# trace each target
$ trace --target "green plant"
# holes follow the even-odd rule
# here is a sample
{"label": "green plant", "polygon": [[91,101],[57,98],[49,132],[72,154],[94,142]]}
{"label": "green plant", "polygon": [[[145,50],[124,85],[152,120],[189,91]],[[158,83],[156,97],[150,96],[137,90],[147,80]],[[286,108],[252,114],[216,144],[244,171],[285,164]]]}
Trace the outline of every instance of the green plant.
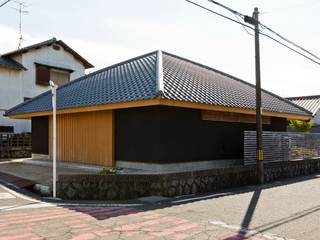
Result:
{"label": "green plant", "polygon": [[312,126],[312,124],[311,120],[307,121],[299,120],[290,120],[289,127],[299,132],[308,132]]}
{"label": "green plant", "polygon": [[113,174],[117,174],[117,169],[115,168],[109,168],[103,167],[100,171],[100,175],[106,175]]}

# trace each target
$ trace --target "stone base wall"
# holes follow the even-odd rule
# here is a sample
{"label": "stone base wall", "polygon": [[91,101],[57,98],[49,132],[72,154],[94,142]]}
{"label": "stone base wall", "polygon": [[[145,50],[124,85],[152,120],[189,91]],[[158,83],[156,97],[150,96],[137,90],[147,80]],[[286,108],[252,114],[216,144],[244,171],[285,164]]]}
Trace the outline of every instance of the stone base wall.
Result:
{"label": "stone base wall", "polygon": [[[256,166],[238,166],[236,167],[230,167],[226,168],[177,173],[153,175],[60,175],[58,183],[58,196],[64,199],[91,200],[121,200],[153,195],[170,197],[191,194],[202,193],[229,188],[255,184],[256,180]],[[320,171],[320,159],[308,160],[265,164],[265,178],[266,182],[287,178],[312,174]]]}

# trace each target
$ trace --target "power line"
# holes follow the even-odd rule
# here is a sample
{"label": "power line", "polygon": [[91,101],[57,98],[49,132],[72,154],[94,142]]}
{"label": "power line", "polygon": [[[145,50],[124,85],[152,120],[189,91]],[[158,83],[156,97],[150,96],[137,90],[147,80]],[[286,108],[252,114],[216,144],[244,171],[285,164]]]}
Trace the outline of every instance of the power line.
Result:
{"label": "power line", "polygon": [[231,18],[219,13],[212,10],[201,5],[189,0],[184,0],[198,7],[215,14],[219,16],[229,20],[233,22],[241,25],[250,29],[254,30],[254,28],[248,25],[235,20]]}
{"label": "power line", "polygon": [[7,0],[1,4],[0,7],[1,7],[10,2],[12,0]]}
{"label": "power line", "polygon": [[241,16],[239,17],[243,17],[246,15],[239,13],[239,12],[224,5],[216,1],[212,0],[208,0],[208,1],[221,7],[224,8],[229,11],[236,15]]}
{"label": "power line", "polygon": [[268,30],[280,38],[296,47],[297,48],[298,48],[306,52],[310,55],[318,59],[319,61],[320,59],[320,58],[314,54],[302,47],[290,40],[281,35],[270,28],[260,23],[258,24],[263,28]]}
{"label": "power line", "polygon": [[271,39],[276,42],[289,49],[306,58],[319,65],[320,65],[320,62],[317,61],[313,59],[298,51],[290,47],[276,39],[260,31],[260,34]]}
{"label": "power line", "polygon": [[[242,26],[243,28],[249,35],[254,36],[254,34],[250,33],[245,26]],[[235,15],[235,17],[239,20],[237,21],[241,23],[238,15]]]}
{"label": "power line", "polygon": [[[248,25],[235,20],[224,15],[214,11],[201,5],[196,3],[189,0],[184,0],[198,7],[217,15],[233,22],[243,26],[245,28],[250,28],[248,29],[254,30],[254,28]],[[259,32],[260,34],[274,41],[287,48],[313,62],[319,65],[320,65],[320,62],[319,62],[300,52],[282,42],[260,31]],[[236,12],[237,14],[238,15],[244,18],[244,17],[248,17],[230,8],[218,3],[219,7],[220,6],[222,6],[226,9],[232,12],[232,13]],[[297,47],[312,56],[320,60],[320,58],[308,51],[296,44],[296,45],[300,47]],[[214,4],[217,4],[217,2],[216,2],[212,0],[207,0],[210,2],[214,2]],[[291,44],[292,44],[290,40],[289,40]],[[265,27],[264,24],[263,27]]]}
{"label": "power line", "polygon": [[[320,57],[319,57],[302,47],[292,41],[281,35],[265,25],[260,22],[259,21],[259,25],[263,28],[266,29],[277,36],[278,37],[299,49],[307,53],[317,59],[320,60]],[[240,13],[233,9],[224,5],[213,0],[208,0],[208,1],[221,7],[225,9],[226,9],[232,13],[242,17],[243,18],[247,17],[247,16],[241,13]]]}

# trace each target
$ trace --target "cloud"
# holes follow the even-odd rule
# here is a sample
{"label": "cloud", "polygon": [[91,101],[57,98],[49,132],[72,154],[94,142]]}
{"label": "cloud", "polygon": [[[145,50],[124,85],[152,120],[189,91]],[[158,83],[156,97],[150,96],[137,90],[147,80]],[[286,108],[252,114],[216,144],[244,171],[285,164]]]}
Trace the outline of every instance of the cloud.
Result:
{"label": "cloud", "polygon": [[[9,27],[0,24],[0,30],[1,34],[0,43],[0,53],[4,53],[17,49],[19,41],[19,33],[16,29]],[[24,46],[32,44],[40,41],[42,40],[38,38],[25,33],[23,33],[23,41],[22,46]]]}
{"label": "cloud", "polygon": [[[115,37],[109,37],[105,36],[105,41],[101,38],[89,41],[80,38],[57,36],[94,65],[95,69],[90,69],[86,72],[91,72],[148,52],[159,49],[165,50],[215,68],[253,83],[255,78],[254,65],[254,51],[252,39],[245,39],[233,38],[239,34],[229,34],[229,38],[225,39],[221,38],[216,31],[207,31],[205,39],[201,33],[206,28],[200,28],[193,31],[188,31],[187,27],[177,28],[173,26],[152,24],[138,20],[132,21],[128,25],[125,20],[113,22],[110,20],[108,28],[111,32],[110,34],[118,34],[117,38],[126,39],[126,41],[115,41]],[[320,75],[320,69],[312,63],[280,46],[275,45],[273,42],[261,39],[261,61],[262,87],[282,96],[287,96],[319,94],[318,76]],[[1,34],[0,43],[0,53],[4,53],[16,49],[18,44],[18,30],[0,24],[0,30]],[[47,36],[24,33],[24,46],[46,40],[52,37],[49,33]],[[132,28],[138,25],[141,27],[137,30],[128,31]],[[246,37],[246,35],[240,35]]]}

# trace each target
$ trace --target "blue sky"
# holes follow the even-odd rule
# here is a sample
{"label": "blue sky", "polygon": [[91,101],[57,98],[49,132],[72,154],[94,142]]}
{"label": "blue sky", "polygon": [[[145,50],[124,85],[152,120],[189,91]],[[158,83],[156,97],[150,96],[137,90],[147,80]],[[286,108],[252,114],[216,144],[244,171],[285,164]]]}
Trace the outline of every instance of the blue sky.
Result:
{"label": "blue sky", "polygon": [[[92,71],[153,50],[160,49],[197,61],[243,79],[254,84],[255,79],[254,64],[254,38],[246,33],[241,26],[230,22],[196,7],[182,0],[137,0],[133,1],[125,0],[120,1],[102,0],[79,0],[75,1],[67,0],[46,1],[42,0],[25,0],[29,13],[23,16],[24,46],[48,39],[54,36],[64,41],[96,66]],[[320,0],[314,0],[219,0],[223,3],[245,14],[251,15],[254,7],[259,7],[261,22],[320,56],[320,29],[318,25],[320,21]],[[261,61],[262,87],[282,96],[288,96],[320,94],[320,66],[313,63],[286,49],[270,40],[261,37]],[[0,54],[15,49],[18,43],[18,14],[11,8],[17,4],[11,2],[0,9]],[[196,2],[234,18],[232,14],[204,0],[195,0]]]}

